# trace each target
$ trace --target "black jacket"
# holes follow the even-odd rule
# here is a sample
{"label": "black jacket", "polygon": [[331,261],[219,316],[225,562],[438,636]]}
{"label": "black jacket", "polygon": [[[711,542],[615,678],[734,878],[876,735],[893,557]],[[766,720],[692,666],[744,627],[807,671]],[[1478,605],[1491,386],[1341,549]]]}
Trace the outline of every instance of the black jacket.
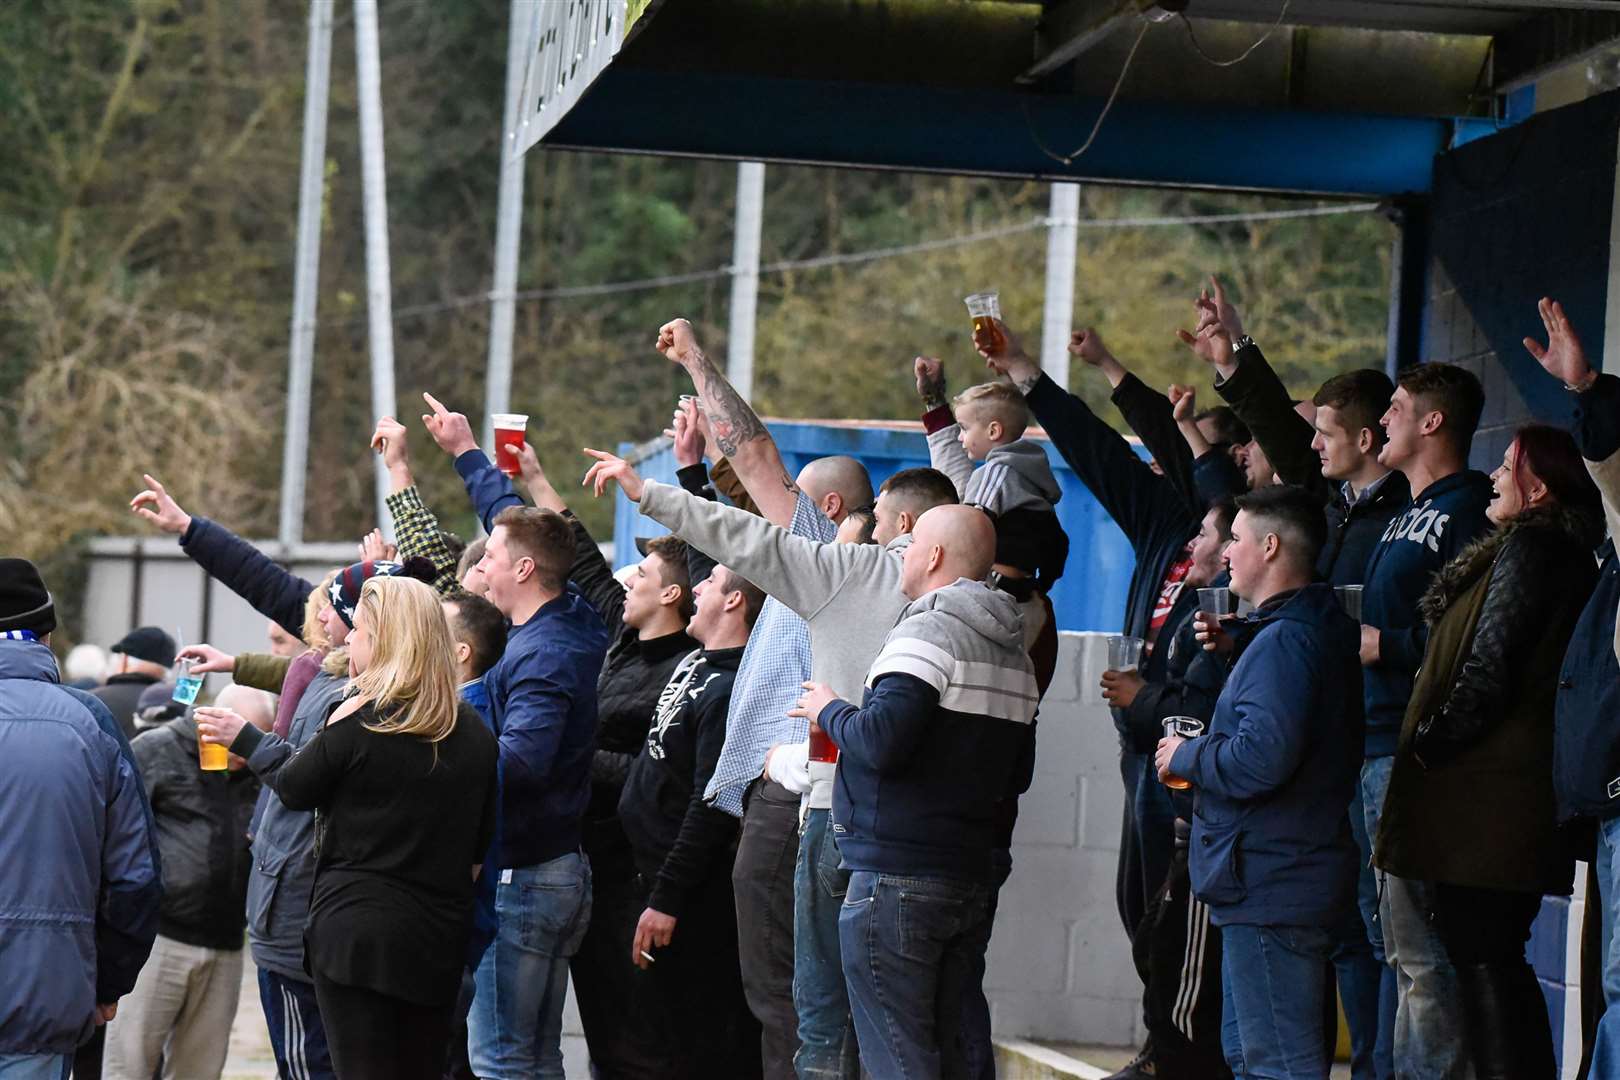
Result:
{"label": "black jacket", "polygon": [[135,714],[140,696],[149,687],[160,681],[150,675],[135,673],[127,673],[110,677],[105,684],[88,692],[107,706],[126,738],[132,740],[136,734]]}
{"label": "black jacket", "polygon": [[1390,473],[1371,494],[1348,505],[1340,485],[1323,477],[1319,457],[1312,447],[1315,431],[1294,409],[1288,392],[1257,346],[1251,344],[1238,353],[1238,368],[1230,378],[1216,383],[1216,388],[1260,444],[1282,482],[1305,488],[1323,498],[1330,532],[1317,564],[1318,576],[1335,585],[1364,584],[1367,561],[1391,520],[1405,508],[1411,496],[1407,480],[1401,473]]}
{"label": "black jacket", "polygon": [[162,862],[163,894],[158,930],[165,937],[199,947],[233,951],[242,948],[246,923],[245,902],[251,859],[248,836],[249,824],[260,787],[258,779],[246,769],[204,772],[199,768],[196,729],[190,717],[181,717],[140,734],[131,745],[152,810]]}
{"label": "black jacket", "polygon": [[1245,477],[1224,447],[1216,447],[1195,460],[1174,419],[1172,404],[1165,395],[1149,387],[1133,374],[1127,374],[1110,398],[1163,472],[1163,476],[1187,502],[1200,521],[1214,500],[1242,495],[1246,489]]}
{"label": "black jacket", "polygon": [[738,823],[732,816],[704,802],[702,796],[718,760],[725,739],[727,715],[735,675],[744,650],[740,648],[691,652],[682,660],[661,690],[656,719],[646,734],[645,745],[632,766],[618,809],[639,870],[652,883],[648,907],[679,918],[684,905],[717,873],[729,876]]}
{"label": "black jacket", "polygon": [[[1071,469],[1123,531],[1136,556],[1123,622],[1124,633],[1144,638],[1158,594],[1170,567],[1186,555],[1187,544],[1198,532],[1202,511],[1195,512],[1191,501],[1167,479],[1154,473],[1124,438],[1095,415],[1080,399],[1066,392],[1044,374],[1026,396],[1029,407]],[[1127,722],[1120,710],[1113,710],[1123,749],[1132,743]]]}
{"label": "black jacket", "polygon": [[597,683],[598,719],[595,750],[591,768],[591,792],[586,814],[584,841],[587,854],[605,854],[609,848],[623,850],[623,835],[617,824],[617,808],[629,770],[645,740],[662,689],[681,657],[698,647],[684,631],[645,641],[622,620],[625,592],[584,525],[570,514],[568,519],[573,528],[577,550],[569,577],[601,617],[612,637]]}
{"label": "black jacket", "polygon": [[1574,857],[1556,823],[1553,775],[1553,723],[1558,667],[1597,573],[1589,554],[1599,531],[1596,519],[1561,505],[1532,508],[1468,547],[1440,571],[1422,601],[1422,613],[1430,628],[1425,656],[1405,716],[1375,846],[1375,864],[1397,875],[1477,888],[1567,894],[1571,887]]}
{"label": "black jacket", "polygon": [[[1581,815],[1601,820],[1620,815],[1620,666],[1617,662],[1614,641],[1617,607],[1620,602],[1620,566],[1612,539],[1603,545],[1597,582],[1587,599],[1565,653],[1559,675],[1555,717],[1554,783],[1561,821]],[[1587,462],[1603,462],[1620,453],[1620,378],[1602,374],[1593,388],[1577,397],[1573,432]]]}

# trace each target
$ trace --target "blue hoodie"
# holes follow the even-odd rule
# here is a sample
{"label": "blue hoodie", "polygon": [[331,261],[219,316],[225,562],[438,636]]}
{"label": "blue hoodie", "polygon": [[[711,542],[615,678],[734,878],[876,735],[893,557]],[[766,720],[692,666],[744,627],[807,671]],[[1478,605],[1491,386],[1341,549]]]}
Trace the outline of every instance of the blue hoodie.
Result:
{"label": "blue hoodie", "polygon": [[1435,574],[1471,541],[1491,529],[1485,511],[1494,491],[1487,475],[1471,470],[1444,477],[1413,496],[1407,507],[1393,518],[1369,556],[1364,581],[1362,621],[1380,630],[1380,660],[1366,669],[1364,681],[1366,729],[1365,756],[1370,758],[1394,755],[1402,721],[1427,644],[1427,627],[1419,613],[1419,603]]}
{"label": "blue hoodie", "polygon": [[58,666],[48,646],[39,642],[0,640],[0,821],[7,823],[0,835],[0,1055],[67,1055],[93,1034],[95,1005],[116,1001],[131,990],[156,938],[162,890],[156,832],[136,764],[110,712],[91,695],[59,686]]}
{"label": "blue hoodie", "polygon": [[1268,602],[1247,617],[1245,642],[1218,701],[1206,736],[1186,741],[1171,758],[1171,772],[1192,782],[1195,803],[1189,871],[1195,895],[1209,905],[1215,925],[1239,924],[1331,927],[1352,904],[1358,859],[1345,812],[1359,778],[1362,723],[1358,625],[1342,612],[1331,586],[1317,583]]}

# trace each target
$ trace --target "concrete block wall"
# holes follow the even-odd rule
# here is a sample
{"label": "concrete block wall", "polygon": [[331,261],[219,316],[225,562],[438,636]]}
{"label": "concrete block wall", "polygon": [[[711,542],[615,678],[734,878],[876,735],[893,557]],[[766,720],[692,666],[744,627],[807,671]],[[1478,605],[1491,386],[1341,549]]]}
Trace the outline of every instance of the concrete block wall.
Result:
{"label": "concrete block wall", "polygon": [[1034,779],[1020,806],[1012,853],[1012,875],[1002,891],[984,979],[996,1035],[1132,1046],[1140,1040],[1140,985],[1116,907],[1114,885],[1123,807],[1118,743],[1112,719],[1096,688],[1106,661],[1106,634],[1063,632],[1056,673],[1040,711]]}

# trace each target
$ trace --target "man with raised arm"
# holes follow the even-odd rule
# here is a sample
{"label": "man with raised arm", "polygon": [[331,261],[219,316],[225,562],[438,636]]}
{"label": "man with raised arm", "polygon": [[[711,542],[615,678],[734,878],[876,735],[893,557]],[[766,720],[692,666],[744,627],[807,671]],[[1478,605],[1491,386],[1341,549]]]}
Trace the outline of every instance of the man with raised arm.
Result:
{"label": "man with raised arm", "polygon": [[[1194,563],[1190,549],[1200,530],[1200,517],[1186,493],[1165,477],[1154,474],[1125,439],[1094,414],[1080,399],[1061,390],[1025,351],[1017,336],[998,321],[996,333],[977,331],[973,342],[992,367],[1013,380],[1056,448],[1126,536],[1137,556],[1123,620],[1123,633],[1143,638],[1150,645],[1142,663],[1148,674],[1164,661],[1157,645],[1175,610]],[[1120,769],[1126,797],[1115,895],[1126,933],[1134,939],[1150,900],[1167,878],[1172,857],[1174,808],[1163,786],[1154,778],[1152,754],[1138,751],[1125,713],[1117,708],[1113,714],[1121,745]],[[1152,1035],[1137,1060],[1117,1074],[1124,1080],[1155,1075]],[[1069,352],[1081,356],[1104,349],[1095,330],[1075,332]]]}
{"label": "man with raised arm", "polygon": [[[616,480],[641,513],[713,555],[808,623],[812,680],[832,684],[841,695],[856,696],[868,669],[907,601],[901,590],[902,556],[916,521],[932,507],[956,502],[955,488],[946,476],[928,467],[903,470],[886,481],[878,498],[873,544],[823,542],[795,535],[763,519],[655,481],[642,482],[626,462],[602,451],[589,451],[597,460],[586,477],[602,492],[608,479]],[[830,822],[834,765],[808,761],[808,739],[770,749],[765,774],[791,790],[807,788],[795,888],[795,962],[793,985],[801,1047],[795,1062],[800,1076],[854,1076],[855,1051],[838,952],[837,918],[847,874],[838,870],[837,824]]]}
{"label": "man with raised arm", "polygon": [[[810,632],[802,617],[773,596],[762,609],[738,671],[731,698],[725,744],[705,795],[716,807],[743,818],[733,878],[738,914],[743,982],[751,1008],[763,1027],[762,1052],[765,1077],[793,1077],[801,1048],[801,1019],[795,1000],[796,865],[799,860],[799,794],[763,772],[772,747],[806,743],[808,725],[787,715],[812,669]],[[849,457],[813,460],[793,480],[764,424],[697,345],[690,323],[677,318],[661,328],[656,348],[690,374],[710,436],[767,521],[805,539],[831,543],[848,511],[873,502],[870,481],[862,464]],[[841,1002],[818,995],[809,1012],[816,1039],[803,1055],[806,1062],[830,1060],[837,1076],[847,1024],[839,1015]],[[719,559],[721,553],[694,539],[695,546]],[[769,592],[769,588],[733,562],[725,560]]]}
{"label": "man with raised arm", "polygon": [[[1295,408],[1288,392],[1252,337],[1244,332],[1241,317],[1214,276],[1195,303],[1200,318],[1196,331],[1177,334],[1200,359],[1214,368],[1216,389],[1245,424],[1282,481],[1316,493],[1324,501],[1329,533],[1317,563],[1317,573],[1333,585],[1364,585],[1368,559],[1392,519],[1406,507],[1411,493],[1405,476],[1378,460],[1386,436],[1378,420],[1389,407],[1393,384],[1381,370],[1358,369],[1328,378],[1311,398],[1317,413],[1310,423]],[[1394,1076],[1393,1039],[1398,996],[1395,973],[1386,963],[1366,813],[1359,784],[1349,808],[1352,833],[1361,853],[1358,886],[1359,927],[1343,926],[1334,960],[1351,1035],[1353,1064],[1382,1080]]]}

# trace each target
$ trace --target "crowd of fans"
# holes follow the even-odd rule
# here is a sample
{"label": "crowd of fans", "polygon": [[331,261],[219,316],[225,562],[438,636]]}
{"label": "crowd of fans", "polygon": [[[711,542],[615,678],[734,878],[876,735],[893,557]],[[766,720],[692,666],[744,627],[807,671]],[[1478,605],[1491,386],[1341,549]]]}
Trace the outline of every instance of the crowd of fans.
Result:
{"label": "crowd of fans", "polygon": [[[1524,947],[1544,895],[1570,893],[1577,858],[1591,862],[1605,936],[1605,996],[1620,1000],[1619,905],[1620,566],[1604,532],[1620,526],[1620,379],[1592,371],[1560,306],[1541,303],[1548,341],[1526,347],[1574,395],[1574,432],[1528,423],[1489,477],[1466,467],[1485,397],[1476,376],[1446,363],[1335,375],[1306,402],[1293,401],[1216,282],[1181,338],[1211,369],[1223,406],[1199,412],[1192,387],[1150,390],[1090,330],[1074,333],[1069,351],[1101,375],[1151,460],[1047,376],[1000,320],[981,320],[972,343],[996,377],[950,397],[940,360],[914,362],[931,463],[873,482],[855,458],[822,457],[792,476],[765,426],[678,319],[661,328],[656,349],[692,377],[671,424],[678,483],[645,479],[617,455],[593,449],[583,485],[601,497],[613,486],[667,532],[617,577],[526,444],[509,476],[478,446],[466,417],[429,396],[422,426],[459,475],[487,538],[462,546],[418,496],[405,424],[382,417],[370,443],[387,465],[396,549],[368,534],[356,562],[309,582],[213,521],[186,513],[152,476],[130,507],[270,621],[267,651],[234,655],[139,627],[103,657],[74,652],[63,676],[49,647],[54,602],[31,563],[0,558],[0,814],[15,824],[0,848],[0,1079],[219,1077],[248,945],[282,1078],[562,1077],[561,1020],[570,977],[596,1078],[995,1076],[983,972],[1019,802],[1035,771],[1037,708],[1058,663],[1050,589],[1068,559],[1056,478],[1032,422],[1126,535],[1137,558],[1121,623],[1143,652],[1100,680],[1119,737],[1124,806],[1116,901],[1141,979],[1146,1046],[1115,1078],[1327,1077],[1343,1001],[1357,1078],[1551,1078],[1554,1035]],[[1587,1046],[1592,1076],[1620,1076],[1620,1007]],[[180,661],[188,677],[229,672],[233,684],[209,705],[190,707],[169,679]]]}

